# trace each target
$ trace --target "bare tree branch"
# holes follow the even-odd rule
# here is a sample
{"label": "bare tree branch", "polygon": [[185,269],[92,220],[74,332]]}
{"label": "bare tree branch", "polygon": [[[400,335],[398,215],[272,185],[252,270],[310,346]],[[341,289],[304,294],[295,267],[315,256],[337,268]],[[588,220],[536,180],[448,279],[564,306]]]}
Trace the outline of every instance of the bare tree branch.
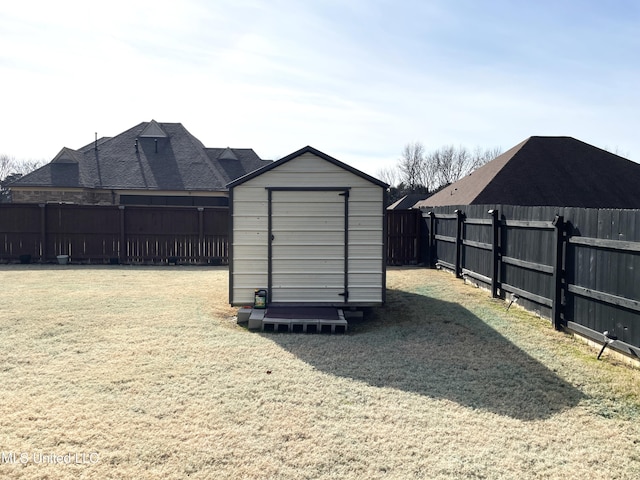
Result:
{"label": "bare tree branch", "polygon": [[390,186],[397,186],[399,178],[398,172],[396,168],[392,167],[385,168],[380,168],[377,172],[377,177],[381,180],[386,183]]}

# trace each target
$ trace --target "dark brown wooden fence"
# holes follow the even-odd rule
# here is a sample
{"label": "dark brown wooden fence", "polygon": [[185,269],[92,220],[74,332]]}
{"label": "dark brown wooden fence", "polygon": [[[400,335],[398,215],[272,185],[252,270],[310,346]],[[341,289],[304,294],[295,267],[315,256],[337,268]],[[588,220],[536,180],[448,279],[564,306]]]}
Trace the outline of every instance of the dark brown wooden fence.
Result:
{"label": "dark brown wooden fence", "polygon": [[[216,207],[88,206],[64,204],[0,204],[0,262],[14,262],[27,255],[33,262],[55,262],[57,255],[70,255],[72,261],[79,263],[157,263],[174,259],[186,263],[228,263],[228,207]],[[387,256],[389,265],[414,265],[422,262],[424,244],[421,240],[424,225],[420,210],[387,211]]]}
{"label": "dark brown wooden fence", "polygon": [[22,261],[45,262],[55,261],[58,255],[69,255],[73,263],[157,263],[166,262],[227,264],[228,260],[228,207],[157,207],[135,206],[93,206],[58,204],[0,204],[0,261]]}
{"label": "dark brown wooden fence", "polygon": [[415,265],[421,263],[422,232],[423,224],[422,215],[420,210],[386,210],[386,217],[387,243],[387,265]]}
{"label": "dark brown wooden fence", "polygon": [[604,332],[617,338],[610,346],[637,358],[640,354],[640,210],[606,210],[552,207],[525,207],[494,205],[441,207],[422,213],[429,232],[424,240],[428,245],[430,264],[450,270],[460,277],[465,277],[489,288],[494,296],[517,302],[526,308],[550,319],[555,327],[573,330],[603,344],[606,340]]}

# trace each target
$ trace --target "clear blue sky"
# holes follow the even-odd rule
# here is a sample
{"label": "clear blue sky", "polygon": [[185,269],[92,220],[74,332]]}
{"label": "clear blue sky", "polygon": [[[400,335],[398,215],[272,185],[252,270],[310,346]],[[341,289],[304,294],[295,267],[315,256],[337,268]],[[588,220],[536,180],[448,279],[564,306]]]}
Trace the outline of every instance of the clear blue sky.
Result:
{"label": "clear blue sky", "polygon": [[640,162],[640,2],[633,0],[435,0],[429,1],[339,0],[313,1],[295,0],[67,1],[26,1],[0,4],[0,152],[21,159],[52,159],[62,147],[78,148],[93,141],[94,135],[113,136],[143,121],[180,122],[208,147],[251,147],[263,158],[280,158],[308,144],[373,175],[383,168],[394,166],[405,143],[419,141],[432,150],[446,144],[508,148],[533,135],[569,135]]}

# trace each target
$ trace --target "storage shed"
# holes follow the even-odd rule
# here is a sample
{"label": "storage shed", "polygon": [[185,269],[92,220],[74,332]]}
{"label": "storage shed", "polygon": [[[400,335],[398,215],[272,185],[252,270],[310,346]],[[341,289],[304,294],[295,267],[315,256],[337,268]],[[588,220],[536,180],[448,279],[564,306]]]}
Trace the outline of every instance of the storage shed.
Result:
{"label": "storage shed", "polygon": [[228,184],[230,194],[231,218],[229,299],[233,306],[253,305],[255,289],[267,289],[269,305],[356,307],[382,305],[385,300],[386,281],[384,201],[387,184],[308,146]]}

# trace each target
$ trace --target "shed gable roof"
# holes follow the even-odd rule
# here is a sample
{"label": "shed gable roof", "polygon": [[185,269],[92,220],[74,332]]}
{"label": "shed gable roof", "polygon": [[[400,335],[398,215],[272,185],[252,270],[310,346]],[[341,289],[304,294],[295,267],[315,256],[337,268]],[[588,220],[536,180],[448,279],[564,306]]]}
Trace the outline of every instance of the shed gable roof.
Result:
{"label": "shed gable roof", "polygon": [[640,165],[611,153],[570,137],[552,137],[532,136],[465,177],[416,205],[418,207],[483,204],[503,204],[537,206],[557,206],[595,208],[640,208],[640,189],[636,188],[640,180]]}
{"label": "shed gable roof", "polygon": [[267,165],[258,170],[252,172],[229,183],[227,186],[230,189],[246,182],[258,176],[277,168],[282,165],[305,154],[310,153],[328,162],[353,174],[372,183],[385,189],[389,187],[387,184],[328,155],[310,146],[306,146],[297,151],[292,153],[281,159]]}
{"label": "shed gable roof", "polygon": [[[16,181],[11,187],[66,187],[116,189],[225,191],[227,183],[266,164],[252,149],[208,149],[180,123],[160,123],[153,121],[143,122],[114,137],[106,137],[76,150],[65,148],[48,164]],[[62,163],[73,163],[77,165],[76,171],[55,166]],[[226,152],[225,158],[220,158],[220,152]]]}

